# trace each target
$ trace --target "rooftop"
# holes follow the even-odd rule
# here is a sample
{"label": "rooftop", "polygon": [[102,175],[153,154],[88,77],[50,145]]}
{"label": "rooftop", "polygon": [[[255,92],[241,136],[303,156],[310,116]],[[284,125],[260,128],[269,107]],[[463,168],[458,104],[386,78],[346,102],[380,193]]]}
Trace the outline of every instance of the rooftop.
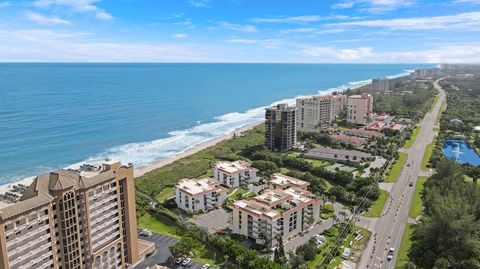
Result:
{"label": "rooftop", "polygon": [[247,162],[243,161],[236,161],[232,162],[222,161],[223,162],[218,162],[215,167],[216,168],[223,171],[227,173],[235,173],[244,171],[249,170],[253,170],[257,171],[257,169],[251,167],[251,164]]}
{"label": "rooftop", "polygon": [[220,182],[217,181],[210,178],[205,178],[203,179],[184,179],[180,180],[177,182],[175,187],[191,195],[196,195],[208,192],[216,191],[219,192],[225,191],[226,192],[227,190],[219,186]]}
{"label": "rooftop", "polygon": [[359,151],[347,150],[342,149],[324,148],[315,148],[310,150],[304,155],[309,156],[316,156],[331,155],[348,156],[353,157],[355,156],[359,158],[369,158],[373,156],[371,154]]}
{"label": "rooftop", "polygon": [[296,188],[290,188],[285,190],[266,190],[263,194],[258,196],[251,200],[241,200],[237,201],[232,204],[235,207],[244,209],[260,217],[272,219],[280,217],[285,212],[291,209],[293,209],[307,203],[320,203],[320,201],[315,199],[312,193],[308,191]]}
{"label": "rooftop", "polygon": [[292,185],[301,188],[305,188],[307,187],[311,184],[307,182],[299,179],[287,176],[279,173],[274,173],[276,174],[273,174],[270,180],[271,183],[277,185],[285,187],[292,186]]}
{"label": "rooftop", "polygon": [[336,141],[340,141],[348,143],[357,144],[367,144],[367,140],[363,138],[359,137],[352,136],[340,134],[333,134],[329,136]]}

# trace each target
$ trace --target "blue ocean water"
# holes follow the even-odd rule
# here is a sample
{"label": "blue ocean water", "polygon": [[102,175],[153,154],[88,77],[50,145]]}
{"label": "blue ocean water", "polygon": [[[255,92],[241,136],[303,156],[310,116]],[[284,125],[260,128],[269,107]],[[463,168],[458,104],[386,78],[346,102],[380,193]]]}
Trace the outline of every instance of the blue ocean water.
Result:
{"label": "blue ocean water", "polygon": [[264,107],[281,100],[292,101],[295,96],[314,94],[336,88],[341,89],[362,84],[375,77],[401,74],[412,69],[433,66],[414,64],[190,64],[180,64],[38,63],[1,63],[0,68],[0,185],[9,182],[76,163],[111,158],[133,163],[137,166],[144,166],[154,161],[180,153],[198,144],[220,136],[263,119]]}
{"label": "blue ocean water", "polygon": [[452,159],[460,163],[469,163],[473,165],[480,166],[480,157],[474,149],[470,145],[467,141],[461,140],[448,139],[444,141],[443,151],[444,155],[451,159]]}

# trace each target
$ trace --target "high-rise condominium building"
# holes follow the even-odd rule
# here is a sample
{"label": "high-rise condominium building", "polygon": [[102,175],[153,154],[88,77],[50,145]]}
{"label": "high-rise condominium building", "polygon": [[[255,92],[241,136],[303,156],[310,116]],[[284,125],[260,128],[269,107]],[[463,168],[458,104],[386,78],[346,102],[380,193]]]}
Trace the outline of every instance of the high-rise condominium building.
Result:
{"label": "high-rise condominium building", "polygon": [[372,80],[371,87],[372,92],[375,93],[384,93],[392,88],[394,82],[389,79],[384,77],[381,78],[377,78]]}
{"label": "high-rise condominium building", "polygon": [[365,93],[361,95],[353,95],[348,97],[347,106],[347,122],[355,124],[360,124],[365,125],[371,121],[373,106],[373,97],[369,94]]}
{"label": "high-rise condominium building", "polygon": [[41,269],[45,268],[66,269],[101,268],[125,268],[139,261],[133,175],[133,166],[123,166],[118,162],[110,162],[83,172],[67,170],[60,170],[37,176],[23,194],[19,202],[0,209],[0,269]]}
{"label": "high-rise condominium building", "polygon": [[283,241],[300,233],[319,219],[320,201],[316,199],[312,193],[306,190],[297,188],[289,188],[285,190],[278,188],[273,190],[269,189],[262,194],[250,200],[240,200],[235,202],[231,205],[232,209],[232,229],[234,233],[245,235],[249,238],[254,240],[259,244],[267,244],[269,247],[277,245],[276,235],[280,235]]}
{"label": "high-rise condominium building", "polygon": [[297,139],[296,132],[296,108],[294,107],[288,106],[288,104],[279,104],[277,105],[266,109],[265,118],[265,147],[271,150],[276,151],[287,151],[291,149],[296,143]]}
{"label": "high-rise condominium building", "polygon": [[335,103],[333,95],[319,95],[313,96],[299,98],[296,100],[297,114],[297,131],[311,132],[315,131],[322,127],[326,127],[330,125],[335,119]]}

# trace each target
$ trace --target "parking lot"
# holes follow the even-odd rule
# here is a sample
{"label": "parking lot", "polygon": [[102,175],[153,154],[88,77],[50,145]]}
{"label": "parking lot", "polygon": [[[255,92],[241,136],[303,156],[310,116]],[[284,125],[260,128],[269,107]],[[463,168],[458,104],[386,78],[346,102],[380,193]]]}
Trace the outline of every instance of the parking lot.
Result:
{"label": "parking lot", "polygon": [[224,228],[228,227],[228,224],[231,214],[227,212],[222,208],[220,208],[208,212],[204,214],[198,215],[192,218],[192,221],[196,224],[201,227],[204,227],[208,229],[209,233],[213,234],[217,231],[221,230]]}
{"label": "parking lot", "polygon": [[152,266],[157,264],[171,268],[176,268],[183,269],[181,268],[196,269],[200,269],[203,264],[198,263],[193,261],[187,266],[177,265],[170,261],[171,254],[168,247],[180,239],[154,233],[153,232],[151,236],[139,236],[139,238],[155,243],[156,248],[155,253],[148,257],[143,261],[136,266],[135,265],[135,269],[144,269]]}

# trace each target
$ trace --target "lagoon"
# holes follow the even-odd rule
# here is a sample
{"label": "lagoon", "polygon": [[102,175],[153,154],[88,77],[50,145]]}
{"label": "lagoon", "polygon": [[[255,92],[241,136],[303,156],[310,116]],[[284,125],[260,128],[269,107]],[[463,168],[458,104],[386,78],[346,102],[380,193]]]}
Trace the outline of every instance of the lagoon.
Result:
{"label": "lagoon", "polygon": [[461,140],[448,139],[444,142],[443,151],[444,155],[449,158],[454,160],[460,163],[468,163],[473,165],[480,166],[480,157],[474,149],[470,145],[467,141]]}

